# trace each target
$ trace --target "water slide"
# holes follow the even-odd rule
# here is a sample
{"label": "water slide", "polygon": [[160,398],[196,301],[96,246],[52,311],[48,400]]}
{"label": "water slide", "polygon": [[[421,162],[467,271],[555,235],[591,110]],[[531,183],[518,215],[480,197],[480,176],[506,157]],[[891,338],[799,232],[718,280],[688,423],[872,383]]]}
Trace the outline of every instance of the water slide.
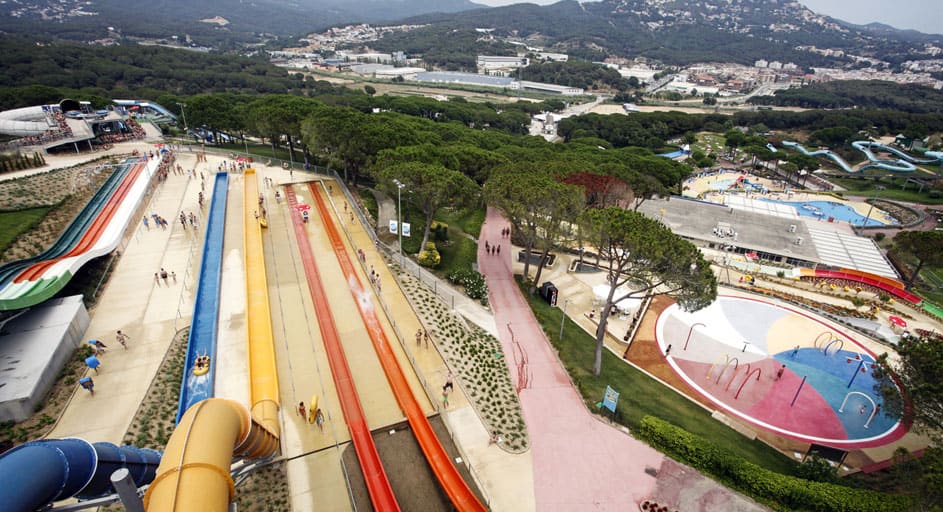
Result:
{"label": "water slide", "polygon": [[297,212],[297,198],[291,186],[285,188],[286,197],[310,295],[314,305],[320,332],[345,421],[348,427],[356,454],[363,473],[374,510],[383,511],[400,510],[381,462],[368,426],[342,345],[330,305],[327,300],[304,223]]}
{"label": "water slide", "polygon": [[804,277],[811,277],[833,279],[843,279],[858,282],[879,288],[895,298],[909,302],[915,305],[919,305],[923,302],[922,298],[907,291],[903,283],[893,279],[857,270],[844,268],[837,271],[817,269],[801,269],[801,275]]}
{"label": "water slide", "polygon": [[[247,297],[247,322],[251,401],[251,411],[237,402],[214,398],[204,399],[189,407],[179,420],[167,446],[155,479],[145,495],[145,507],[152,512],[227,512],[236,491],[229,470],[233,457],[262,458],[272,456],[278,449],[280,432],[277,372],[264,258],[260,227],[253,215],[247,213],[245,220],[245,258]],[[245,196],[247,204],[253,204],[259,193],[254,171],[250,169],[245,172]],[[207,245],[203,261],[211,258],[222,259],[222,228],[220,224],[220,245]],[[225,213],[211,207],[209,223],[222,223]],[[217,201],[218,188],[213,195],[213,204]],[[220,186],[220,178],[218,174],[215,186]],[[215,343],[215,328],[212,339]]]}
{"label": "water slide", "polygon": [[114,104],[125,107],[137,106],[142,109],[149,108],[176,121],[176,115],[157,103],[140,100],[126,100],[114,99]]}
{"label": "water slide", "polygon": [[160,163],[155,159],[149,160],[129,159],[116,170],[53,244],[39,255],[0,266],[0,310],[10,310],[28,307],[48,299],[60,291],[80,268],[89,261],[112,252],[118,245],[148,188],[151,177]]}
{"label": "water slide", "polygon": [[110,223],[132,187],[144,168],[144,164],[138,162],[125,177],[115,191],[76,244],[68,251],[58,256],[34,264],[22,272],[14,278],[14,283],[20,283],[26,281],[37,281],[45,271],[59,261],[86,252],[92,248]]}
{"label": "water slide", "polygon": [[33,264],[49,258],[53,258],[67,251],[76,244],[98,213],[122,182],[124,178],[131,169],[131,165],[127,161],[118,167],[93,196],[52,245],[37,255],[27,258],[7,263],[0,266],[0,290],[9,285],[18,274]]}
{"label": "water slide", "polygon": [[331,218],[324,200],[318,192],[316,183],[308,184],[318,212],[337,258],[350,286],[350,291],[356,301],[360,315],[368,329],[375,350],[399,405],[409,422],[417,441],[440,484],[456,509],[460,511],[482,511],[487,510],[467,485],[441,444],[411,390],[374,308],[366,306],[362,297],[365,293],[336,226]]}
{"label": "water slide", "polygon": [[[197,402],[214,396],[216,349],[216,340],[218,324],[219,297],[222,269],[223,246],[228,188],[228,173],[220,173],[215,175],[211,202],[205,230],[202,257],[198,274],[194,305],[181,385],[176,421],[179,423],[185,412]],[[209,356],[209,363],[205,372],[194,372],[197,360],[200,356]]]}
{"label": "water slide", "polygon": [[141,486],[151,482],[161,457],[160,453],[153,450],[126,446],[119,447],[110,443],[92,443],[76,438],[53,440],[40,440],[21,445],[0,456],[0,500],[3,510],[22,512],[43,509],[55,501],[73,497],[88,499],[106,495],[112,492],[110,475],[119,468],[128,468],[136,485]]}
{"label": "water slide", "polygon": [[[829,150],[820,150],[810,151],[798,143],[789,141],[783,141],[783,145],[795,149],[808,156],[824,156],[834,161],[840,168],[849,173],[861,172],[869,168],[875,168],[897,172],[913,172],[917,170],[916,164],[926,164],[943,163],[943,153],[930,152],[924,154],[931,158],[916,158],[895,148],[872,141],[858,141],[852,142],[852,146],[863,153],[869,162],[858,169],[852,167],[837,154]],[[900,158],[896,160],[882,159],[877,157],[870,149],[890,153]]]}
{"label": "water slide", "polygon": [[273,334],[264,255],[260,223],[250,211],[259,195],[257,176],[254,169],[245,170],[244,209],[245,241],[244,252],[246,274],[247,320],[248,349],[251,409],[253,416],[259,419],[267,427],[277,433],[280,427],[278,417],[280,403],[274,340]]}

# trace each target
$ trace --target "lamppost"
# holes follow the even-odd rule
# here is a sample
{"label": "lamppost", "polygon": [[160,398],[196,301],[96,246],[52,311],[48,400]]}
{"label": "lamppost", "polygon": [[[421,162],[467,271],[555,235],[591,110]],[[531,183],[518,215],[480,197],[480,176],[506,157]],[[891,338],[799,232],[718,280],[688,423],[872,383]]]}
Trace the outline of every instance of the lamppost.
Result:
{"label": "lamppost", "polygon": [[397,186],[397,194],[398,198],[397,205],[398,240],[399,250],[401,257],[401,266],[405,267],[405,258],[402,246],[402,234],[403,228],[401,218],[401,191],[406,186],[397,179],[393,179],[393,183]]}
{"label": "lamppost", "polygon": [[564,326],[566,317],[566,312],[567,306],[571,299],[566,298],[563,305],[561,322],[559,339],[562,341],[563,337]]}
{"label": "lamppost", "polygon": [[185,135],[187,132],[187,124],[188,124],[186,119],[185,110],[186,104],[184,103],[177,102],[176,104],[181,107],[181,113],[183,118],[184,124],[184,129]]}
{"label": "lamppost", "polygon": [[879,196],[880,192],[886,188],[878,184],[875,188],[875,192],[873,196],[872,195],[872,199],[865,221],[861,228],[867,227],[872,212],[874,208],[874,204]]}

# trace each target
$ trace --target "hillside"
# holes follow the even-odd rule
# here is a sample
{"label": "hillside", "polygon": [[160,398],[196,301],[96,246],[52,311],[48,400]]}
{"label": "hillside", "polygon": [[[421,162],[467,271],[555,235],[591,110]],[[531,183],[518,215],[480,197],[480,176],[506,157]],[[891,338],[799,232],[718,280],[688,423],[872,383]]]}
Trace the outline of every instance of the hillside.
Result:
{"label": "hillside", "polygon": [[490,9],[478,9],[447,15],[432,14],[411,18],[406,22],[432,24],[425,29],[397,35],[400,41],[410,38],[434,39],[429,35],[482,28],[493,29],[490,35],[516,38],[533,46],[540,46],[591,59],[597,59],[604,55],[643,56],[676,65],[707,61],[724,61],[750,64],[759,59],[793,62],[802,66],[820,66],[849,61],[848,57],[829,57],[796,48],[800,46],[837,49],[849,54],[878,58],[893,65],[910,59],[930,58],[928,46],[943,47],[943,38],[910,31],[890,30],[886,27],[860,27],[817,14],[797,2],[772,0],[709,0],[693,3],[674,0],[608,0],[581,4],[572,0],[567,0],[546,6],[522,4]]}
{"label": "hillside", "polygon": [[215,0],[211,2],[195,2],[183,0],[162,0],[155,2],[140,0],[36,0],[32,2],[0,2],[0,31],[42,40],[63,39],[78,41],[91,41],[108,38],[117,40],[166,39],[179,44],[224,48],[294,36],[323,29],[336,24],[390,20],[432,12],[446,13],[479,7],[468,0],[438,0],[431,2],[419,0],[292,0],[285,2],[277,0],[256,0],[249,2],[238,0]]}

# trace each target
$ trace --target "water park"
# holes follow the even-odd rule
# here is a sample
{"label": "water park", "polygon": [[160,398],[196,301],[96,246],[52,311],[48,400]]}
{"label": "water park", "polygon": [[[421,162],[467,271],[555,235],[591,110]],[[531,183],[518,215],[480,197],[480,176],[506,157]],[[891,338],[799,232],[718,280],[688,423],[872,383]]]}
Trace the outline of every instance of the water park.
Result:
{"label": "water park", "polygon": [[[738,510],[763,510],[598,419],[574,391],[562,366],[528,311],[507,303],[510,291],[495,292],[488,310],[417,267],[383,243],[353,195],[335,176],[233,160],[221,154],[138,144],[144,156],[120,158],[112,174],[56,242],[39,255],[0,266],[0,310],[10,314],[8,329],[19,334],[52,316],[45,309],[66,305],[48,301],[91,261],[116,250],[121,253],[98,303],[84,318],[77,304],[58,334],[67,350],[127,332],[120,345],[94,356],[43,439],[19,445],[0,456],[0,477],[8,483],[0,498],[14,510],[35,510],[74,496],[90,507],[126,501],[150,510],[225,510],[248,495],[245,510],[373,509],[392,510],[533,510],[579,497],[577,509],[598,502],[597,484],[612,489],[601,509],[622,510],[626,504],[668,500],[684,510],[681,490],[695,503],[720,496]],[[882,412],[883,400],[873,392],[875,358],[885,347],[819,313],[746,291],[768,277],[753,272],[745,284],[696,314],[638,298],[618,305],[609,324],[606,346],[620,357],[632,347],[652,347],[651,363],[672,373],[657,376],[729,421],[787,454],[820,444],[855,453],[856,469],[883,460],[878,453],[895,444],[915,445],[906,424]],[[545,276],[560,288],[563,319],[594,333],[601,299],[606,295],[604,272],[575,270],[576,254],[562,254]],[[735,172],[695,177],[684,187],[700,201],[735,191],[783,202],[797,219],[806,206],[818,208],[824,221],[852,222],[851,215],[787,192],[775,181]],[[894,280],[861,272],[805,269],[794,284],[807,278],[860,282],[862,298],[889,289],[903,303],[909,296]],[[479,256],[482,272],[516,286],[505,276],[522,269],[508,240],[504,258]],[[245,481],[268,470],[279,474],[283,485],[253,496]],[[490,211],[481,236],[494,242],[507,221]],[[162,210],[182,220],[165,227],[150,226],[147,220]],[[146,427],[153,410],[169,417],[170,427]],[[813,303],[824,302],[821,289],[800,289]],[[729,274],[725,253],[704,251]],[[175,367],[173,391],[167,390],[164,367]],[[865,215],[879,222],[886,215],[876,209]],[[179,341],[180,361],[166,354]],[[911,328],[927,326],[915,313]],[[886,324],[888,311],[874,318]]]}
{"label": "water park", "polygon": [[831,194],[821,194],[805,191],[794,190],[781,181],[757,176],[741,171],[721,169],[717,171],[701,173],[690,178],[685,182],[683,196],[721,204],[741,205],[743,201],[732,201],[731,197],[737,196],[748,199],[752,202],[759,201],[785,206],[796,217],[803,217],[818,221],[834,223],[843,223],[853,226],[893,226],[899,224],[889,213],[862,200],[845,199]]}

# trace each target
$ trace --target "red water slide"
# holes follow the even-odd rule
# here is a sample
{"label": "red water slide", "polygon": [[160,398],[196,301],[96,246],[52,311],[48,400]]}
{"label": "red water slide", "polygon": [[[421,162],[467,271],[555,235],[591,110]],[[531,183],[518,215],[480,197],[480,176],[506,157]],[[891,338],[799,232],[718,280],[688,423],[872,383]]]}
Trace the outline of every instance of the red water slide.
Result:
{"label": "red water slide", "polygon": [[338,331],[321,280],[304,224],[297,210],[297,198],[291,186],[285,188],[287,202],[301,257],[310,294],[317,314],[318,324],[328,358],[343,414],[349,430],[356,453],[364,475],[369,494],[375,510],[380,511],[395,511],[400,510],[381,462],[369,429],[366,422],[363,411],[347,360],[340,342]]}
{"label": "red water slide", "polygon": [[367,327],[376,352],[399,405],[406,416],[417,440],[431,468],[455,508],[460,511],[485,511],[486,509],[461,476],[444,449],[414,396],[404,375],[374,308],[365,306],[360,298],[364,291],[361,283],[339,233],[317,188],[317,184],[313,183],[309,185],[316,206],[336,256],[347,280],[363,321]]}
{"label": "red water slide", "polygon": [[837,271],[823,270],[815,269],[815,276],[819,278],[844,279],[859,282],[876,287],[886,292],[896,298],[905,300],[913,304],[918,305],[922,302],[922,298],[906,291],[902,283],[885,277],[869,274],[859,271],[853,271],[847,270]]}
{"label": "red water slide", "polygon": [[75,247],[59,257],[38,262],[26,269],[14,279],[15,284],[25,281],[31,281],[39,279],[46,270],[60,260],[81,254],[91,249],[99,239],[102,233],[108,226],[111,220],[140,174],[145,167],[145,163],[137,163],[125,178],[86,232]]}

